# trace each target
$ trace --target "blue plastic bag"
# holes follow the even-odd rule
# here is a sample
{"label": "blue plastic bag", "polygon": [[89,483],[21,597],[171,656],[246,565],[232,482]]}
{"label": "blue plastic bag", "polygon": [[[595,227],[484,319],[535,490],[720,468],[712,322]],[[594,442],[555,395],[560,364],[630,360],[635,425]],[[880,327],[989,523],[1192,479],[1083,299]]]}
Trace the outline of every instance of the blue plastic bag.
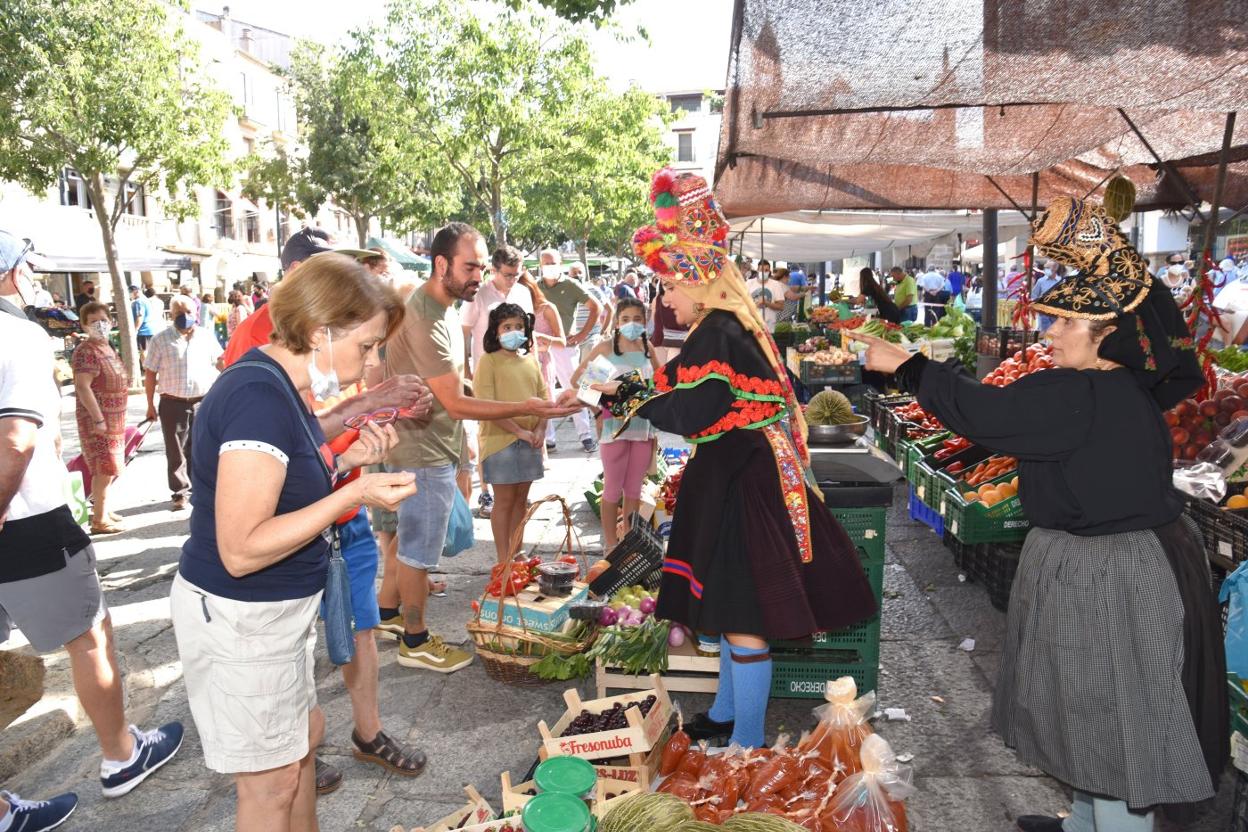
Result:
{"label": "blue plastic bag", "polygon": [[451,513],[442,555],[446,557],[453,557],[470,548],[474,545],[473,521],[471,510],[461,491],[457,487],[454,491]]}
{"label": "blue plastic bag", "polygon": [[1219,594],[1219,603],[1229,603],[1225,635],[1227,670],[1243,679],[1248,679],[1248,570],[1248,560],[1224,579]]}

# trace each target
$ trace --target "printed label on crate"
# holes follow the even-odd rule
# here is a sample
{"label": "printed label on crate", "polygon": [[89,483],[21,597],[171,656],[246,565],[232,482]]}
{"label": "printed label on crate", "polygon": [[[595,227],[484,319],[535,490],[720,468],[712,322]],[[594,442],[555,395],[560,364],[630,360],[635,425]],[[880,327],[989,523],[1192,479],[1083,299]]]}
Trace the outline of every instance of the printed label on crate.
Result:
{"label": "printed label on crate", "polygon": [[[587,584],[576,583],[570,596],[559,598],[550,598],[542,595],[535,589],[525,589],[516,597],[507,597],[503,606],[503,624],[514,627],[521,628],[521,612],[517,609],[516,600],[523,608],[523,627],[540,632],[555,632],[560,630],[569,618],[569,608],[573,603],[584,600],[588,594]],[[482,602],[480,617],[482,621],[492,623],[497,621],[499,599],[487,598]]]}
{"label": "printed label on crate", "polygon": [[877,530],[873,528],[869,528],[864,531],[863,536],[866,539],[875,539],[878,535]]}
{"label": "printed label on crate", "polygon": [[1233,552],[1232,543],[1225,541],[1218,541],[1217,547],[1219,555],[1220,555],[1229,559],[1233,556]]}
{"label": "printed label on crate", "polygon": [[924,499],[925,495],[925,485],[918,485],[916,489],[916,494],[920,500]]}
{"label": "printed label on crate", "polygon": [[951,522],[951,532],[953,535],[957,535],[959,527],[956,519]]}
{"label": "printed label on crate", "polygon": [[788,689],[789,693],[826,693],[826,681],[821,682],[804,680],[793,680],[789,682]]}
{"label": "printed label on crate", "polygon": [[1025,520],[1020,520],[1004,521],[1002,525],[1005,529],[1028,528],[1030,525],[1030,521],[1023,519]]}

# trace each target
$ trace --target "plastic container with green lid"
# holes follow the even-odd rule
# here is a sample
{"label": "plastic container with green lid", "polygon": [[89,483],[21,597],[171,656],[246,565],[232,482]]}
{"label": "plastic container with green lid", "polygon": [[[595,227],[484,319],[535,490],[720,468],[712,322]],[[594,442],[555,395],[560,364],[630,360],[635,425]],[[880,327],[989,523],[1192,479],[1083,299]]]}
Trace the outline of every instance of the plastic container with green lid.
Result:
{"label": "plastic container with green lid", "polygon": [[584,801],[573,795],[554,792],[545,792],[533,797],[524,807],[521,814],[522,823],[526,832],[588,832],[592,829],[591,814]]}
{"label": "plastic container with green lid", "polygon": [[592,799],[597,782],[597,773],[593,765],[587,761],[577,757],[564,756],[551,758],[539,764],[534,773],[534,781],[539,793],[556,793],[567,794],[582,799]]}

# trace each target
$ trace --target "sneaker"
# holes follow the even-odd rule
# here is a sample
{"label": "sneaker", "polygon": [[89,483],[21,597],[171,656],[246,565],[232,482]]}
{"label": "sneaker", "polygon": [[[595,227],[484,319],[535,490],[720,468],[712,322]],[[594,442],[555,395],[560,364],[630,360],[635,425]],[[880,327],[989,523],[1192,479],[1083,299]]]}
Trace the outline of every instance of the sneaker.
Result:
{"label": "sneaker", "polygon": [[487,519],[491,517],[494,501],[492,494],[483,491],[479,496],[478,500],[479,512],[479,517]]}
{"label": "sneaker", "polygon": [[545,443],[545,446],[548,452],[553,452],[557,450],[557,443],[555,440],[547,439]]}
{"label": "sneaker", "polygon": [[175,512],[184,510],[187,508],[188,502],[187,498],[182,496],[175,496],[172,500],[171,508],[170,510]]}
{"label": "sneaker", "polygon": [[599,447],[598,442],[592,438],[586,438],[581,440],[582,447],[586,453],[593,453],[597,451]]}
{"label": "sneaker", "polygon": [[402,614],[401,613],[392,617],[383,619],[379,623],[375,628],[383,635],[397,640],[401,640],[404,630],[404,623]]}
{"label": "sneaker", "polygon": [[142,732],[132,725],[129,729],[135,740],[137,752],[134,762],[119,769],[116,764],[105,763],[101,765],[101,781],[103,796],[109,798],[119,797],[130,792],[173,757],[180,748],[183,738],[183,725],[179,722],[171,722],[155,730]]}
{"label": "sneaker", "polygon": [[427,641],[418,647],[410,648],[400,638],[400,647],[397,661],[401,666],[431,670],[440,673],[451,673],[467,666],[473,661],[473,654],[448,646],[440,636],[430,635]]}
{"label": "sneaker", "polygon": [[65,822],[76,809],[78,798],[75,793],[67,793],[42,801],[32,801],[24,800],[11,792],[0,791],[0,798],[8,803],[10,816],[9,832],[42,832],[56,828]]}

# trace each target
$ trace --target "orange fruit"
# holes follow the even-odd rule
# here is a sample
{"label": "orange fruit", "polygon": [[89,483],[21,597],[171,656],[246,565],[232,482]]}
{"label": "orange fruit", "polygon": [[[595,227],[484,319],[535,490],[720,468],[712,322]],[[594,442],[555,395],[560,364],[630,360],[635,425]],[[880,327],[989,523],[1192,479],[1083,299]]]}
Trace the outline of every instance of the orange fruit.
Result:
{"label": "orange fruit", "polygon": [[980,497],[985,506],[991,506],[997,503],[1003,498],[998,488],[991,485],[980,491]]}
{"label": "orange fruit", "polygon": [[967,491],[962,495],[965,502],[969,503],[979,501],[979,494],[975,491]]}
{"label": "orange fruit", "polygon": [[1018,476],[1014,476],[1011,481],[1011,485],[1017,490],[1018,486]]}
{"label": "orange fruit", "polygon": [[998,487],[998,491],[999,495],[1002,500],[1008,499],[1016,495],[1016,487],[1011,482],[1003,482]]}
{"label": "orange fruit", "polygon": [[991,491],[995,492],[996,490],[995,486],[990,483],[986,483],[978,488],[978,493],[980,496],[982,498],[986,496],[987,492]]}
{"label": "orange fruit", "polygon": [[1248,496],[1238,494],[1230,497],[1226,504],[1226,508],[1234,510],[1243,509],[1248,509]]}

